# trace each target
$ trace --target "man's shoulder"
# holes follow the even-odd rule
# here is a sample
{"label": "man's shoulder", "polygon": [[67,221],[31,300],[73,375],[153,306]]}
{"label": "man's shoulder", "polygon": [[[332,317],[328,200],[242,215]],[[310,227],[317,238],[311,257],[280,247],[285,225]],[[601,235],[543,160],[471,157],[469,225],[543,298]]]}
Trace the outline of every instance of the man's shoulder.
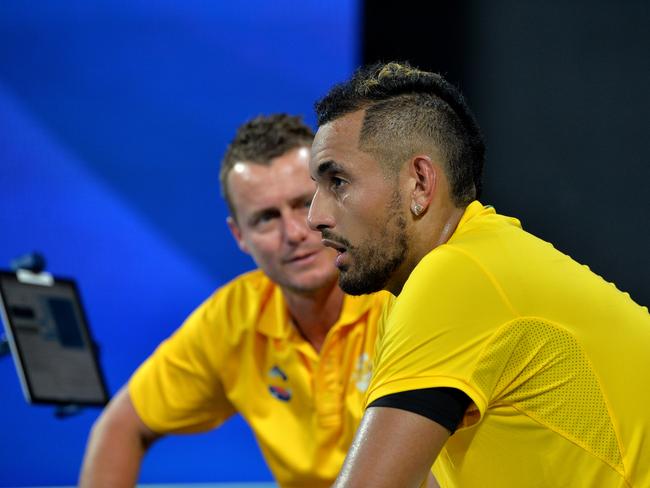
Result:
{"label": "man's shoulder", "polygon": [[260,270],[254,270],[238,276],[217,289],[197,310],[203,320],[212,323],[219,323],[221,327],[244,329],[254,327],[262,309],[274,295],[278,286],[272,281]]}
{"label": "man's shoulder", "polygon": [[242,274],[234,278],[219,288],[213,295],[214,296],[220,293],[224,294],[231,293],[246,293],[253,296],[266,294],[270,289],[274,289],[277,285],[260,269],[256,269]]}

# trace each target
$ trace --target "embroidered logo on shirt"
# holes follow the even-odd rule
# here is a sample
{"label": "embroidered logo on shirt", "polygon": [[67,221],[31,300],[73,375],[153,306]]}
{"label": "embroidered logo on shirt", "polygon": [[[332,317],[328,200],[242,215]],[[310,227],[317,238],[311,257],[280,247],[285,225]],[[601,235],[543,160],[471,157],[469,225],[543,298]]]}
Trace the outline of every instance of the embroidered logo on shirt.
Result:
{"label": "embroidered logo on shirt", "polygon": [[372,363],[368,354],[365,352],[359,356],[356,366],[352,374],[352,381],[356,386],[359,391],[364,392],[367,390],[372,376]]}
{"label": "embroidered logo on shirt", "polygon": [[269,372],[269,376],[272,378],[280,378],[285,381],[287,381],[288,377],[287,376],[278,366],[274,366]]}
{"label": "embroidered logo on shirt", "polygon": [[291,399],[291,389],[286,386],[285,384],[288,379],[287,375],[277,366],[270,369],[268,374],[270,382],[269,391],[275,398],[286,402]]}

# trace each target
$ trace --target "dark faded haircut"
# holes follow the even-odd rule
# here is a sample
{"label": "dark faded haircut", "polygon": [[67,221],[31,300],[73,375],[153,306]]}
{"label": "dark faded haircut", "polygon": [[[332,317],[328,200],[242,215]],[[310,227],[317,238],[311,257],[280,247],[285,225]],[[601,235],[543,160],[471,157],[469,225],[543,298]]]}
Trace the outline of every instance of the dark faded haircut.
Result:
{"label": "dark faded haircut", "polygon": [[405,63],[390,62],[371,65],[357,70],[350,80],[334,86],[326,96],[315,104],[319,126],[356,111],[366,109],[359,142],[360,149],[373,155],[389,169],[396,173],[403,163],[418,152],[425,151],[439,158],[444,167],[450,182],[452,198],[456,206],[463,207],[480,196],[482,185],[482,173],[485,156],[485,142],[475,117],[465,102],[459,90],[438,74],[420,70]]}
{"label": "dark faded haircut", "polygon": [[250,120],[239,127],[234,138],[228,147],[222,160],[219,176],[222,194],[227,203],[232,217],[237,218],[228,186],[228,175],[237,162],[244,162],[263,165],[269,165],[271,160],[297,148],[311,146],[314,136],[312,129],[304,123],[300,116],[292,116],[282,113],[265,116],[261,115]]}

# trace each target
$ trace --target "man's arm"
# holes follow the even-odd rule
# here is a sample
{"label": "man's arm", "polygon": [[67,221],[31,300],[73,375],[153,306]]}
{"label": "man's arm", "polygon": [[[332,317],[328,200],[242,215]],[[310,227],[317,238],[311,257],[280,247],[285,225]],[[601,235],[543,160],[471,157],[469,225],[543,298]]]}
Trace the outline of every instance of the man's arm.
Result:
{"label": "man's arm", "polygon": [[419,487],[426,479],[435,459],[450,435],[446,428],[424,416],[404,410],[387,407],[369,407],[366,411],[334,488],[345,488],[370,487],[374,488]]}
{"label": "man's arm", "polygon": [[142,459],[149,446],[160,436],[149,429],[142,421],[134,409],[128,390],[125,386],[114,397],[94,425],[87,445],[79,482],[80,488],[109,488],[134,487],[137,481]]}

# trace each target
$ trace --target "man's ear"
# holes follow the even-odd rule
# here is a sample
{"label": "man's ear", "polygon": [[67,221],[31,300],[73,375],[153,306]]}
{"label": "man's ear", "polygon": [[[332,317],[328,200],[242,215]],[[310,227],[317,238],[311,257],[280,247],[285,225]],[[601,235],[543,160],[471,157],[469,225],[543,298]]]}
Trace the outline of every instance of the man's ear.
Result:
{"label": "man's ear", "polygon": [[431,157],[425,154],[421,154],[413,157],[409,163],[409,177],[411,181],[411,200],[410,204],[412,212],[417,216],[424,214],[432,202],[440,176],[439,173],[441,169],[439,165],[432,161]]}
{"label": "man's ear", "polygon": [[235,219],[230,216],[228,216],[226,220],[228,227],[230,230],[232,235],[241,251],[247,254],[250,254],[246,244],[242,237],[241,229],[239,227]]}

